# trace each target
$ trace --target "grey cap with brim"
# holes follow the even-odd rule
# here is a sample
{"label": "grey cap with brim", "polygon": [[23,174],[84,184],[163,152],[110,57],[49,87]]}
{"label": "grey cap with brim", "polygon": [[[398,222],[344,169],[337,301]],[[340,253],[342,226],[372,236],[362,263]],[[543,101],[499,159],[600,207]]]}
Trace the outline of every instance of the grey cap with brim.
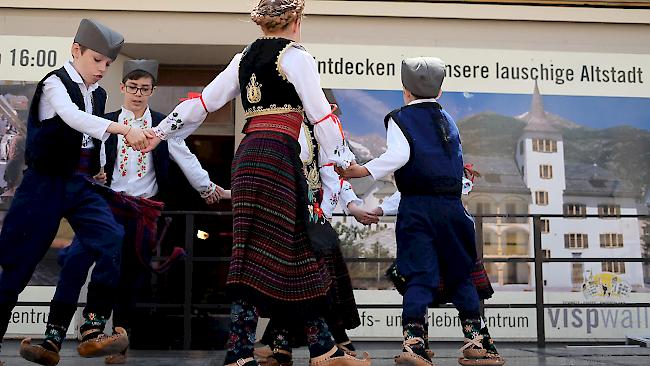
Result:
{"label": "grey cap with brim", "polygon": [[152,76],[154,84],[157,83],[159,62],[157,60],[145,59],[138,59],[132,60],[125,61],[123,68],[123,73],[122,78],[126,77],[130,73],[137,70],[146,72]]}
{"label": "grey cap with brim", "polygon": [[121,34],[94,20],[86,19],[82,19],[79,25],[74,41],[115,61],[124,43],[124,38]]}
{"label": "grey cap with brim", "polygon": [[401,77],[404,88],[416,96],[430,98],[436,98],[440,94],[441,88],[445,75],[445,63],[441,59],[433,57],[417,57],[403,60],[401,68]]}

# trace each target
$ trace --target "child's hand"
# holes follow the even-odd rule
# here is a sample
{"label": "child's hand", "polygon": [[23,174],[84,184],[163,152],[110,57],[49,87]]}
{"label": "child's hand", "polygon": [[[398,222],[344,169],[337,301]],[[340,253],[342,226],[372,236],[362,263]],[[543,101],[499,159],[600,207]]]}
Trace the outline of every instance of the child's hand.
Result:
{"label": "child's hand", "polygon": [[359,178],[367,176],[371,173],[363,166],[355,163],[353,163],[346,169],[339,167],[335,167],[335,171],[344,179],[355,178]]}
{"label": "child's hand", "polygon": [[146,148],[149,144],[149,139],[145,133],[144,130],[136,127],[132,127],[125,136],[127,143],[127,145],[131,147],[136,150],[141,151]]}
{"label": "child's hand", "polygon": [[224,190],[222,195],[222,199],[226,199],[230,200],[231,198],[231,190]]}
{"label": "child's hand", "polygon": [[379,222],[379,217],[371,212],[362,208],[351,202],[348,205],[348,209],[358,222],[363,224],[368,225]]}
{"label": "child's hand", "polygon": [[162,140],[158,137],[154,135],[152,136],[154,137],[148,137],[149,146],[140,151],[144,152],[142,153],[147,153],[153,150],[160,144]]}
{"label": "child's hand", "polygon": [[211,205],[219,202],[221,198],[217,190],[211,193],[211,194],[204,198],[206,204]]}
{"label": "child's hand", "polygon": [[383,216],[384,214],[384,212],[382,208],[381,207],[377,207],[374,209],[370,210],[371,213],[377,216]]}
{"label": "child's hand", "polygon": [[102,184],[106,184],[107,180],[107,175],[102,169],[97,175],[93,176],[93,179],[97,182]]}

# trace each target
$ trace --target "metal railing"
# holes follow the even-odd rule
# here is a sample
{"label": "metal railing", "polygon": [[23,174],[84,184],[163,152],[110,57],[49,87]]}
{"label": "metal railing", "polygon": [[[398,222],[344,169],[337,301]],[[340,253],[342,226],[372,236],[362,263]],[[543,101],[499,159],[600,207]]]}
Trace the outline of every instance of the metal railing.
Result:
{"label": "metal railing", "polygon": [[[475,216],[477,249],[479,257],[486,263],[535,263],[534,274],[535,304],[483,304],[482,308],[521,309],[535,308],[537,331],[536,337],[538,347],[546,347],[546,336],[544,310],[550,308],[585,307],[601,308],[622,307],[648,307],[649,303],[591,303],[585,304],[565,303],[544,303],[544,282],[543,263],[563,263],[608,262],[614,260],[622,262],[633,262],[650,263],[650,258],[628,257],[604,258],[545,258],[542,248],[542,218],[565,218],[565,215],[518,215],[496,214]],[[164,212],[162,216],[184,217],[184,245],[186,253],[185,262],[183,273],[184,279],[183,303],[140,303],[136,305],[140,308],[155,308],[182,309],[183,323],[183,349],[192,349],[192,328],[193,310],[205,309],[226,311],[231,304],[225,303],[214,303],[210,304],[196,303],[192,302],[194,263],[203,262],[228,262],[231,258],[220,256],[194,256],[194,242],[196,233],[195,222],[195,216],[231,216],[231,212],[177,211],[173,212]],[[499,258],[483,258],[483,224],[485,218],[506,218],[533,219],[533,257]],[[353,263],[391,263],[395,258],[346,258],[346,262]],[[400,308],[402,304],[365,304],[357,306],[361,309]],[[18,306],[48,306],[48,302],[19,302]],[[615,218],[627,218],[650,219],[650,216],[640,215],[619,215]],[[603,218],[598,215],[585,215],[584,218]],[[166,259],[163,257],[155,257],[154,260]],[[441,307],[451,307],[449,304]]]}

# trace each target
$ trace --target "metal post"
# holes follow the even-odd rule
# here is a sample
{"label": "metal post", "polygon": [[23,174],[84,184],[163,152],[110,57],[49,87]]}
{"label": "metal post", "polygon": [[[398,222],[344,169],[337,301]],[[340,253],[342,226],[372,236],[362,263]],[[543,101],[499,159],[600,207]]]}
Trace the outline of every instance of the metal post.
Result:
{"label": "metal post", "polygon": [[[483,216],[474,217],[475,221],[475,237],[477,253],[477,257],[483,262],[484,254],[483,224]],[[480,300],[480,312],[482,317],[485,318],[484,300]]]}
{"label": "metal post", "polygon": [[192,294],[193,260],[194,262],[193,253],[194,223],[194,214],[185,214],[185,250],[186,252],[184,278],[184,297],[183,318],[184,329],[183,350],[190,350],[192,342]]}
{"label": "metal post", "polygon": [[537,346],[540,348],[546,348],[545,326],[544,305],[543,263],[542,241],[541,234],[541,219],[540,215],[533,215],[534,250],[535,270],[536,311],[537,327]]}

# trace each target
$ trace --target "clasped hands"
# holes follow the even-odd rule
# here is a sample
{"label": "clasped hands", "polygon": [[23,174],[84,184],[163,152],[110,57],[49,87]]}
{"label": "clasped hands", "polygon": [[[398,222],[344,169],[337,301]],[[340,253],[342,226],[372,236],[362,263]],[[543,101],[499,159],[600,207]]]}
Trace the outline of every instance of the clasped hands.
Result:
{"label": "clasped hands", "polygon": [[157,137],[153,130],[149,128],[147,129],[143,129],[136,127],[130,127],[126,134],[124,136],[126,140],[126,145],[136,150],[141,151],[144,153],[152,151],[162,140],[158,137]]}
{"label": "clasped hands", "polygon": [[360,178],[367,176],[371,173],[362,165],[357,164],[356,162],[352,162],[348,168],[343,168],[335,165],[335,170],[343,179]]}

